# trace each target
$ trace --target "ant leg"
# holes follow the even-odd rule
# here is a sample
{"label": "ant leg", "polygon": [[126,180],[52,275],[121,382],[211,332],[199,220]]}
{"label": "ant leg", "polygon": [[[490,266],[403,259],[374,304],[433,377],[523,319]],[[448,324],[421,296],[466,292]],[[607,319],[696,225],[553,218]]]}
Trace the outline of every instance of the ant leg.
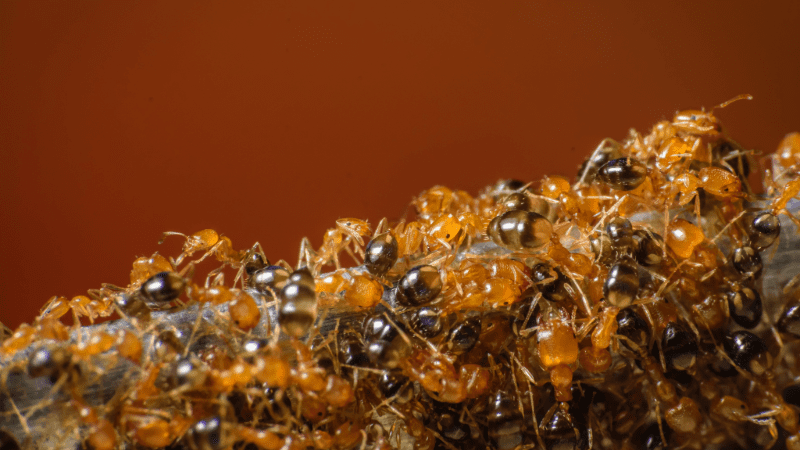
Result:
{"label": "ant leg", "polygon": [[285,260],[281,259],[282,260],[279,260],[273,265],[278,266],[279,266],[283,268],[289,270],[287,271],[292,271],[292,269],[291,265],[287,262]]}
{"label": "ant leg", "polygon": [[312,273],[316,273],[317,254],[314,251],[309,239],[305,236],[301,241],[300,249],[298,259],[297,269],[298,269],[304,266],[303,263],[305,260],[305,266],[312,270]]}
{"label": "ant leg", "polygon": [[262,256],[264,256],[266,259],[266,253],[260,243],[260,242],[257,241],[253,246],[254,248],[257,247]]}
{"label": "ant leg", "polygon": [[[188,242],[188,236],[182,233],[169,231],[162,233],[162,238],[158,242],[159,246],[163,243],[168,236],[174,236],[172,235],[181,236]],[[170,258],[170,262],[175,266],[179,265],[189,254],[186,254],[186,252],[182,252],[177,259]]]}
{"label": "ant leg", "polygon": [[384,232],[384,230],[388,231],[389,229],[388,222],[386,218],[384,216],[378,223],[372,236],[373,238],[380,234]]}
{"label": "ant leg", "polygon": [[244,282],[244,278],[245,268],[246,264],[243,262],[249,260],[250,256],[256,253],[255,251],[257,243],[256,243],[246,252],[232,284],[234,287],[241,278],[242,282],[242,289],[246,288],[245,287]]}
{"label": "ant leg", "polygon": [[353,260],[359,265],[363,264],[364,260],[363,256],[360,262],[357,256],[353,252],[350,247],[351,246],[348,246],[344,248],[344,249]]}

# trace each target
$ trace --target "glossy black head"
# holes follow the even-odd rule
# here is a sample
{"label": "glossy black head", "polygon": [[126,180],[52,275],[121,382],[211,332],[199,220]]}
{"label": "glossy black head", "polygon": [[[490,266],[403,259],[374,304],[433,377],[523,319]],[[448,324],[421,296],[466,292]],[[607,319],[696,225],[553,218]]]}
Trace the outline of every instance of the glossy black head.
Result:
{"label": "glossy black head", "polygon": [[697,342],[694,335],[682,325],[672,322],[667,325],[663,331],[662,338],[661,347],[668,370],[686,370],[694,365],[698,352]]}
{"label": "glossy black head", "polygon": [[244,262],[245,266],[245,272],[248,276],[252,276],[255,272],[266,267],[270,265],[269,261],[264,258],[262,254],[258,252],[253,251],[247,255]]}
{"label": "glossy black head", "polygon": [[68,372],[72,364],[70,353],[66,349],[56,346],[43,346],[34,351],[28,359],[27,370],[28,375],[34,378],[41,377],[47,377],[54,383],[64,374]]}
{"label": "glossy black head", "polygon": [[137,292],[132,295],[124,294],[124,293],[114,297],[114,301],[117,307],[128,317],[135,318],[146,321],[150,319],[151,308],[146,304],[141,295]]}
{"label": "glossy black head", "polygon": [[370,363],[363,344],[355,332],[347,332],[349,333],[344,333],[339,337],[338,348],[338,358],[341,363],[349,366],[364,367],[368,367]]}
{"label": "glossy black head", "polygon": [[517,210],[523,210],[527,211],[531,209],[531,202],[529,197],[525,193],[519,192],[514,193],[510,194],[503,199],[502,204],[503,208],[508,211]]}
{"label": "glossy black head", "polygon": [[763,267],[763,263],[759,253],[755,251],[752,247],[746,246],[735,249],[732,255],[731,259],[733,267],[745,278],[754,279],[760,277]]}
{"label": "glossy black head", "polygon": [[603,292],[606,299],[612,305],[622,308],[629,306],[634,300],[638,294],[640,285],[638,265],[634,259],[628,256],[623,256],[611,267],[603,287]]}
{"label": "glossy black head", "polygon": [[796,300],[792,300],[786,304],[776,324],[776,328],[785,335],[791,338],[800,339],[800,301]]}
{"label": "glossy black head", "polygon": [[536,287],[541,293],[543,298],[555,302],[562,302],[570,298],[565,286],[568,282],[566,276],[559,270],[546,263],[536,263],[531,270],[531,279]]}
{"label": "glossy black head", "polygon": [[746,227],[751,241],[751,247],[758,251],[762,250],[772,245],[780,235],[781,226],[780,221],[777,216],[768,211],[764,211],[752,217]]}
{"label": "glossy black head", "polygon": [[634,250],[634,257],[638,263],[644,266],[654,266],[659,264],[663,261],[664,247],[663,239],[660,235],[644,230],[640,229],[633,232]]}
{"label": "glossy black head", "polygon": [[512,395],[504,391],[499,391],[494,396],[489,398],[489,403],[486,418],[489,428],[489,436],[494,439],[499,449],[507,450],[515,447],[522,442],[524,427],[524,422],[518,406]]}
{"label": "glossy black head", "polygon": [[547,450],[588,450],[587,432],[582,425],[576,423],[568,410],[558,405],[552,412],[543,418],[539,428],[539,432],[542,437]]}
{"label": "glossy black head", "polygon": [[610,187],[615,190],[629,191],[635,189],[643,183],[647,174],[647,167],[639,161],[631,157],[610,160],[598,171],[598,178]]}
{"label": "glossy black head", "polygon": [[629,220],[619,216],[610,220],[606,225],[606,232],[614,248],[618,251],[628,251],[633,245],[633,229]]}
{"label": "glossy black head", "polygon": [[617,315],[616,318],[618,326],[617,334],[623,336],[628,339],[619,339],[622,344],[633,351],[640,352],[647,350],[650,334],[650,328],[646,321],[634,311],[633,307],[623,308]]}
{"label": "glossy black head", "polygon": [[189,446],[192,450],[221,450],[228,447],[232,444],[232,437],[222,419],[218,416],[214,416],[196,422],[189,430],[187,434],[186,441]]}
{"label": "glossy black head", "polygon": [[285,285],[290,276],[290,272],[286,269],[280,266],[268,266],[254,272],[252,276],[248,278],[248,286],[267,296],[271,296],[278,293]]}
{"label": "glossy black head", "polygon": [[495,200],[502,198],[509,194],[522,189],[526,184],[526,183],[516,179],[501,179],[491,188],[492,196]]}
{"label": "glossy black head", "polygon": [[399,394],[403,389],[409,385],[409,379],[403,375],[401,371],[397,370],[395,371],[385,371],[378,379],[377,386],[383,395],[387,398],[393,397]]}
{"label": "glossy black head", "polygon": [[398,256],[398,243],[392,234],[387,232],[379,235],[372,239],[367,245],[365,252],[365,259],[364,264],[367,270],[374,275],[381,276],[388,272],[393,266],[397,260]]}
{"label": "glossy black head", "polygon": [[449,331],[447,339],[447,348],[453,353],[458,354],[465,353],[472,349],[477,343],[480,336],[481,328],[481,320],[477,317],[471,317],[455,324]]}
{"label": "glossy black head", "polygon": [[442,287],[442,283],[438,269],[429,265],[421,265],[410,269],[402,278],[399,282],[397,287],[396,296],[398,303],[404,306],[420,306],[428,303],[435,299],[441,291]]}
{"label": "glossy black head", "polygon": [[772,365],[772,358],[768,351],[767,347],[763,340],[754,334],[748,331],[740,330],[725,336],[724,343],[724,350],[737,366],[756,375],[760,375],[767,371]]}
{"label": "glossy black head", "polygon": [[620,148],[620,145],[615,142],[608,140],[600,144],[602,145],[580,165],[578,173],[581,178],[588,182],[593,181],[598,172],[605,164],[611,160],[617,159],[622,156]]}
{"label": "glossy black head", "polygon": [[145,301],[155,304],[163,304],[177,299],[183,291],[186,285],[184,279],[176,273],[172,272],[161,272],[154,275],[144,282],[140,288],[140,292]]}
{"label": "glossy black head", "polygon": [[763,309],[761,297],[757,291],[748,287],[741,287],[735,290],[730,290],[726,293],[730,317],[739,325],[744,328],[751,329],[755,327],[761,321]]}
{"label": "glossy black head", "polygon": [[487,228],[487,233],[494,243],[502,247],[513,250],[530,249],[538,248],[546,244],[552,236],[552,225],[548,219],[538,213],[521,210],[505,211],[491,220]]}
{"label": "glossy black head", "polygon": [[206,371],[204,365],[199,360],[191,356],[189,357],[183,357],[173,363],[171,369],[168,380],[170,388],[175,389],[181,388],[188,389],[199,386],[205,381],[206,375]]}
{"label": "glossy black head", "polygon": [[405,314],[407,322],[411,329],[415,331],[423,337],[429,339],[435,338],[441,334],[444,328],[443,321],[439,309],[434,307],[422,307],[418,309],[410,311]]}

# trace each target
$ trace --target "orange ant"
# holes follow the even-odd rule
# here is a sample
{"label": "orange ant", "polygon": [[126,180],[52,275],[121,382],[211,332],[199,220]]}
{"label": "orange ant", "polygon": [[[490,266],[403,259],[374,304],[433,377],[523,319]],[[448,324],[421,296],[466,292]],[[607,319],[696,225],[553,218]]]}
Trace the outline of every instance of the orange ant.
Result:
{"label": "orange ant", "polygon": [[769,211],[774,215],[783,214],[789,217],[796,225],[800,226],[800,220],[792,214],[787,208],[788,202],[800,194],[800,177],[796,176],[785,184],[784,184],[782,188],[778,188],[775,183],[767,178],[771,193],[780,190],[780,192],[771,202],[769,206]]}
{"label": "orange ant", "polygon": [[713,114],[714,110],[724,108],[737,101],[742,100],[752,100],[754,96],[747,94],[742,94],[713,107],[707,112],[704,110],[687,110],[676,113],[674,117],[671,125],[678,131],[686,132],[694,134],[707,135],[718,135],[721,131],[721,126],[718,119]]}
{"label": "orange ant", "polygon": [[337,270],[341,268],[339,257],[340,251],[346,251],[354,260],[358,261],[356,254],[363,260],[365,255],[363,248],[365,244],[362,236],[370,235],[370,227],[368,221],[352,218],[346,218],[336,220],[336,227],[328,230],[323,237],[323,244],[318,250],[314,251],[309,239],[305,236],[301,242],[298,260],[298,268],[308,266],[315,275],[319,273],[318,268],[333,263]]}
{"label": "orange ant", "polygon": [[[193,262],[196,264],[202,262],[204,259],[213,254],[217,260],[232,267],[237,268],[241,265],[243,259],[255,250],[245,253],[233,249],[231,240],[226,236],[222,236],[212,229],[205,229],[188,236],[179,232],[164,232],[159,244],[163,243],[167,236],[175,235],[184,237],[186,241],[184,244],[182,253],[173,262],[174,267],[180,265],[183,260],[197,252],[202,251],[207,252],[202,256]],[[253,247],[260,246],[257,242]]]}
{"label": "orange ant", "polygon": [[702,188],[707,192],[718,197],[725,199],[731,199],[743,196],[741,182],[738,176],[724,169],[716,167],[703,167],[698,173],[699,177],[689,172],[686,172],[676,178],[672,183],[673,191],[677,191],[681,194],[678,202],[681,206],[685,205],[695,198],[697,189]]}
{"label": "orange ant", "polygon": [[658,168],[664,169],[685,158],[694,159],[710,162],[712,155],[700,148],[703,142],[702,137],[716,139],[722,131],[720,122],[713,114],[714,110],[724,108],[737,101],[745,99],[752,100],[752,95],[742,94],[711,108],[708,112],[704,110],[688,110],[677,112],[673,118],[672,122],[664,121],[657,124],[654,128],[652,133],[641,141],[637,134],[632,144],[640,146],[659,146],[656,153],[656,164]]}

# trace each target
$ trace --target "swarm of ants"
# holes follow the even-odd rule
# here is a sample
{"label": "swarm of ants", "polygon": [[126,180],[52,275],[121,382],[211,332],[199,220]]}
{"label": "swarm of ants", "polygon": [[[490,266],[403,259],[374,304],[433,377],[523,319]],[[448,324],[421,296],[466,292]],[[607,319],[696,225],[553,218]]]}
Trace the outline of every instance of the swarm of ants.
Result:
{"label": "swarm of ants", "polygon": [[[800,449],[800,358],[796,357],[800,340],[800,266],[773,262],[798,243],[797,195],[800,190],[800,133],[788,134],[775,153],[759,160],[726,135],[713,111],[748,96],[739,96],[708,111],[682,111],[644,135],[632,130],[621,142],[605,138],[580,167],[574,182],[556,175],[531,183],[503,179],[475,196],[438,185],[421,193],[412,201],[413,218],[391,224],[384,218],[373,228],[365,219],[339,219],[317,248],[304,238],[294,267],[282,260],[272,264],[259,244],[237,251],[229,238],[209,229],[188,235],[168,231],[164,238],[184,239],[183,252],[173,258],[155,254],[135,260],[128,287],[105,285],[76,298],[52,297],[32,323],[4,332],[0,350],[0,448],[141,449],[443,449]],[[765,292],[766,277],[774,284],[776,265],[782,270],[780,292]],[[748,180],[760,174],[767,192],[756,195]],[[91,326],[85,322],[113,315],[120,319]],[[197,273],[211,261],[214,267],[204,276]]]}

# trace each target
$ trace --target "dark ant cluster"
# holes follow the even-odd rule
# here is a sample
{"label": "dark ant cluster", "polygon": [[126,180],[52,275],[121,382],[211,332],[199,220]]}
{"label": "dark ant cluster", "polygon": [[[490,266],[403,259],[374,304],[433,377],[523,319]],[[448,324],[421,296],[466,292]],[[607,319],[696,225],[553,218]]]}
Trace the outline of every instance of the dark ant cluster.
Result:
{"label": "dark ant cluster", "polygon": [[[755,157],[724,134],[713,112],[683,111],[643,136],[633,130],[621,143],[606,138],[583,164],[574,183],[561,176],[546,177],[536,184],[504,179],[476,196],[436,185],[413,200],[414,218],[391,225],[384,219],[373,230],[365,220],[339,219],[316,249],[304,238],[297,266],[270,262],[259,245],[236,251],[229,238],[207,229],[184,237],[183,252],[174,259],[155,254],[135,260],[127,288],[105,285],[86,296],[52,298],[32,324],[4,333],[0,354],[0,448],[248,450],[355,449],[631,449],[800,449],[800,357],[800,301],[795,250],[798,240],[795,196],[800,192],[800,133],[787,136],[763,173],[767,194],[755,195],[747,182],[757,167]],[[220,264],[199,282],[195,271],[206,258]],[[93,326],[80,323],[117,313],[121,319]],[[343,268],[344,255],[357,264]],[[237,275],[227,284],[224,269]],[[61,322],[71,313],[75,326]]]}

